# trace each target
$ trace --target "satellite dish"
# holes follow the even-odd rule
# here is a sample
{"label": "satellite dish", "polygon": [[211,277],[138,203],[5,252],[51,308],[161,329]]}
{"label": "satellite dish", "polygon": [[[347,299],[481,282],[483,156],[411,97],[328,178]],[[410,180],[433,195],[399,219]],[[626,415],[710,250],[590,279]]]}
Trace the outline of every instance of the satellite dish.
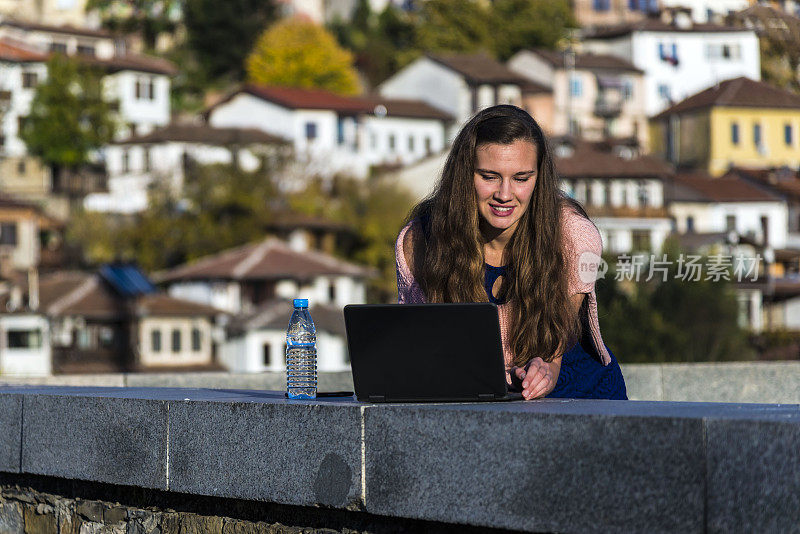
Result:
{"label": "satellite dish", "polygon": [[375,106],[374,110],[374,114],[379,117],[384,117],[386,116],[388,112],[387,108],[383,105],[380,104]]}

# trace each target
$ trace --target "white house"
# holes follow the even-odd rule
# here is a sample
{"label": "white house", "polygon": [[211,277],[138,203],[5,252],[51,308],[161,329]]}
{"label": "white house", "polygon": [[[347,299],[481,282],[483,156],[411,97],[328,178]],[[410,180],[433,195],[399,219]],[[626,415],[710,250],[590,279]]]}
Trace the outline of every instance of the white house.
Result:
{"label": "white house", "polygon": [[547,128],[552,135],[574,135],[594,140],[600,140],[606,137],[636,137],[641,146],[647,146],[647,117],[645,113],[645,97],[643,72],[627,60],[615,56],[585,53],[559,52],[541,49],[519,51],[508,60],[508,67],[518,74],[552,89],[554,104],[552,124]]}
{"label": "white house", "polygon": [[17,313],[0,313],[0,375],[14,375],[43,376],[52,374],[52,353],[49,324],[47,318],[41,314],[29,311],[21,311]]}
{"label": "white house", "polygon": [[524,93],[529,84],[527,80],[504,65],[485,54],[427,54],[411,63],[389,78],[379,86],[379,93],[388,98],[405,98],[421,100],[452,115],[456,121],[450,133],[451,139],[463,123],[477,111],[496,104],[510,104],[521,106]]}
{"label": "white house", "polygon": [[778,249],[785,248],[787,240],[787,201],[766,188],[749,182],[733,173],[715,179],[701,171],[677,173],[667,192],[669,200],[669,210],[676,223],[676,231],[680,233],[733,233],[763,246]]}
{"label": "white house", "polygon": [[88,0],[0,0],[0,17],[6,16],[21,20],[43,24],[70,25],[79,27],[86,26],[89,21],[85,9]]}
{"label": "white house", "polygon": [[724,80],[744,76],[760,81],[760,53],[758,39],[753,30],[710,24],[696,24],[688,17],[677,16],[669,22],[651,18],[635,23],[588,31],[583,40],[583,50],[596,53],[613,55],[625,59],[644,71],[645,98],[646,114],[651,116],[665,109],[674,103]]}
{"label": "white house", "polygon": [[640,155],[636,146],[603,142],[593,143],[565,138],[554,139],[555,159],[563,190],[582,204],[602,235],[604,252],[615,254],[638,252],[659,252],[666,238],[673,229],[665,203],[664,186],[673,169],[667,164],[653,157]]}
{"label": "white house", "polygon": [[348,364],[341,308],[348,304],[365,302],[366,295],[365,280],[374,275],[372,269],[349,263],[319,251],[307,250],[299,243],[290,244],[275,238],[267,239],[206,257],[156,276],[159,283],[166,287],[171,296],[224,310],[234,315],[227,328],[227,338],[220,350],[220,362],[235,372],[256,372],[285,369],[284,337],[291,311],[291,299],[308,298],[317,329],[317,346],[320,371],[345,370]]}
{"label": "white house", "polygon": [[344,172],[362,178],[367,176],[371,166],[392,165],[408,165],[444,148],[446,126],[452,119],[448,114],[421,101],[401,100],[382,97],[346,97],[322,90],[245,85],[210,108],[206,113],[209,125],[219,128],[257,128],[270,134],[288,139],[292,142],[296,158],[307,165],[309,172],[329,176],[338,172]]}
{"label": "white house", "polygon": [[0,38],[0,156],[11,158],[20,159],[26,155],[26,147],[19,137],[20,119],[28,114],[37,84],[46,78],[47,70],[45,65],[46,55],[20,43],[7,39]]}
{"label": "white house", "polygon": [[[142,55],[126,53],[124,46],[113,38],[108,32],[70,26],[52,26],[28,23],[5,19],[0,22],[0,39],[6,52],[0,56],[9,56],[22,66],[21,82],[8,83],[21,91],[20,97],[14,97],[14,117],[23,117],[27,115],[35,86],[46,79],[46,68],[44,64],[51,53],[61,53],[77,58],[84,63],[96,67],[104,74],[103,87],[106,98],[117,103],[121,127],[117,134],[122,136],[134,133],[144,134],[159,126],[164,126],[170,122],[170,79],[177,71],[174,65],[163,59]],[[9,130],[6,134],[9,148],[18,152],[25,149],[16,135],[16,129],[6,126]]]}
{"label": "white house", "polygon": [[185,178],[186,166],[194,162],[204,165],[218,163],[230,164],[235,162],[244,170],[251,171],[257,169],[262,158],[276,148],[288,144],[286,140],[255,129],[214,128],[204,124],[182,124],[174,123],[144,135],[136,135],[108,145],[103,150],[108,178],[108,192],[92,193],[84,197],[84,207],[90,211],[122,213],[136,213],[148,207],[148,191],[156,184],[162,185],[177,197],[181,194]]}
{"label": "white house", "polygon": [[233,314],[251,313],[260,306],[274,299],[308,298],[312,305],[333,305],[341,307],[350,303],[363,303],[366,297],[365,281],[374,275],[371,269],[344,261],[322,252],[311,250],[302,250],[276,238],[268,238],[262,241],[252,243],[205,257],[154,276],[159,283],[168,288],[169,295],[215,307]]}
{"label": "white house", "polygon": [[[219,361],[233,372],[276,372],[285,371],[286,329],[293,309],[290,300],[275,300],[267,303],[254,312],[234,319],[228,327],[228,338],[220,349]],[[320,372],[343,371],[349,369],[349,356],[346,344],[346,334],[342,309],[336,306],[316,305],[309,308],[316,330],[317,365]]]}

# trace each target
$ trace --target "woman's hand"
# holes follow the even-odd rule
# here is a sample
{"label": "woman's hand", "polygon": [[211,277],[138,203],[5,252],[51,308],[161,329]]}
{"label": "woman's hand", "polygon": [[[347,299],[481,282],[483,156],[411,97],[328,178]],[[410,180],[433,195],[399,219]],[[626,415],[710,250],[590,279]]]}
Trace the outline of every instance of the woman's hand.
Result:
{"label": "woman's hand", "polygon": [[528,365],[522,368],[518,367],[513,369],[514,376],[521,381],[522,393],[523,397],[527,400],[543,397],[551,392],[555,387],[560,369],[561,358],[560,357],[549,363],[544,361],[539,356],[531,360]]}

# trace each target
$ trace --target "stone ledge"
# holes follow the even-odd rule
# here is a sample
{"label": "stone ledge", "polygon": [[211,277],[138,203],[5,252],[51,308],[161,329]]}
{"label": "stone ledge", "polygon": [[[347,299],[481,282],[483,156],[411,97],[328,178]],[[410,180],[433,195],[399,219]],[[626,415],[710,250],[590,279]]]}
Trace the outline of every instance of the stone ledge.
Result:
{"label": "stone ledge", "polygon": [[777,405],[561,400],[475,404],[362,404],[350,399],[286,400],[281,392],[162,388],[0,387],[0,428],[10,428],[17,440],[0,439],[0,470],[165,490],[189,494],[345,510],[359,510],[384,516],[530,531],[599,532],[725,532],[733,527],[747,531],[793,531],[800,522],[800,405]]}

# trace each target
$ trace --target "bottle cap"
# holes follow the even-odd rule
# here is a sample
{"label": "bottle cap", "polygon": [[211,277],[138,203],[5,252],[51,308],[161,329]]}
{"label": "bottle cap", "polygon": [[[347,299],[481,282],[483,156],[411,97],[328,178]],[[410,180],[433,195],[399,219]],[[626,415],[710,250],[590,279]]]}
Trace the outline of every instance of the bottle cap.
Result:
{"label": "bottle cap", "polygon": [[293,306],[297,308],[308,308],[308,299],[294,299],[293,302]]}

